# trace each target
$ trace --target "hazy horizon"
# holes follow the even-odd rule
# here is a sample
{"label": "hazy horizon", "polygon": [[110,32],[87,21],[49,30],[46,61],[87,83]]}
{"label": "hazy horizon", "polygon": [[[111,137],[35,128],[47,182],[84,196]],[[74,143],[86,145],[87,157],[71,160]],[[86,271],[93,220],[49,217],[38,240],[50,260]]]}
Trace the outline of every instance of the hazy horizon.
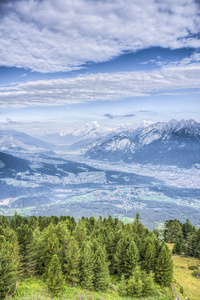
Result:
{"label": "hazy horizon", "polygon": [[19,0],[17,1],[8,0],[0,2],[0,128],[11,128],[33,134],[41,134],[60,131],[70,131],[76,128],[82,128],[88,124],[96,124],[103,128],[117,128],[128,125],[135,127],[161,121],[193,119],[200,123],[200,40],[199,36],[200,28],[200,3],[194,0],[188,1],[128,1],[115,0],[103,1],[92,1],[84,0],[70,1],[54,0],[30,1]]}

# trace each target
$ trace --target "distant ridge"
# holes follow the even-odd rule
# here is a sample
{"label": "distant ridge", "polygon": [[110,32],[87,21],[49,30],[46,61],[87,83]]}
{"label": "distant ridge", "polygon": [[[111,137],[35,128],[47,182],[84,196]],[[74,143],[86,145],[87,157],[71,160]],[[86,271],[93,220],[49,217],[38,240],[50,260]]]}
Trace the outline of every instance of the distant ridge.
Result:
{"label": "distant ridge", "polygon": [[52,150],[54,146],[37,138],[31,136],[25,133],[11,129],[7,129],[5,130],[0,130],[0,151],[7,152],[20,151],[24,150],[33,151],[48,150]]}
{"label": "distant ridge", "polygon": [[174,165],[187,168],[200,163],[200,124],[194,120],[182,120],[180,121],[172,120],[168,122],[159,122],[145,128],[141,128],[134,130],[129,129],[118,134],[108,139],[104,139],[91,144],[86,150],[85,155],[93,159],[116,161],[122,161],[127,163],[154,164]]}

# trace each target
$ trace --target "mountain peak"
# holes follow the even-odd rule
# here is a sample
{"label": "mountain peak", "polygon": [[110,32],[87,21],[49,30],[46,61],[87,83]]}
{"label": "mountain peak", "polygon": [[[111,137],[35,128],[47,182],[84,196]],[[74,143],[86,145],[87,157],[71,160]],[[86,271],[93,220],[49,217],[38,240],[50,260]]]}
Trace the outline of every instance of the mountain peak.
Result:
{"label": "mountain peak", "polygon": [[98,144],[98,148],[94,143],[93,147],[90,146],[85,154],[95,159],[109,159],[113,161],[121,160],[127,162],[134,162],[143,164],[147,163],[158,164],[174,165],[187,167],[200,162],[200,124],[194,120],[184,120],[178,121],[173,119],[168,122],[159,122],[145,128],[141,128],[133,131],[129,130],[116,135],[111,139],[104,139]]}

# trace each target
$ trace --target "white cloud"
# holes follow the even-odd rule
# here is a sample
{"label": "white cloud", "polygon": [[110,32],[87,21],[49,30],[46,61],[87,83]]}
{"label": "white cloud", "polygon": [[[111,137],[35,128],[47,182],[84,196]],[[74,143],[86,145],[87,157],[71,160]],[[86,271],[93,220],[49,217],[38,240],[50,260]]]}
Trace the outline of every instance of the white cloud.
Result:
{"label": "white cloud", "polygon": [[155,93],[164,94],[169,93],[183,89],[199,89],[200,83],[200,63],[193,63],[188,65],[171,66],[165,67],[159,70],[149,71],[126,72],[98,74],[93,74],[72,78],[48,80],[43,80],[25,83],[0,88],[0,107],[12,107],[65,105],[95,101],[118,100],[135,97],[144,96],[148,96]]}
{"label": "white cloud", "polygon": [[1,13],[0,18],[0,65],[28,68],[34,71],[45,72],[67,71],[79,68],[83,64],[89,61],[96,62],[106,61],[126,51],[134,51],[154,46],[168,47],[173,49],[184,47],[189,47],[200,48],[200,40],[194,36],[199,33],[200,27],[200,8],[196,0],[191,0],[133,0],[111,0],[107,1],[101,0],[29,0],[9,1],[2,1],[0,9]]}

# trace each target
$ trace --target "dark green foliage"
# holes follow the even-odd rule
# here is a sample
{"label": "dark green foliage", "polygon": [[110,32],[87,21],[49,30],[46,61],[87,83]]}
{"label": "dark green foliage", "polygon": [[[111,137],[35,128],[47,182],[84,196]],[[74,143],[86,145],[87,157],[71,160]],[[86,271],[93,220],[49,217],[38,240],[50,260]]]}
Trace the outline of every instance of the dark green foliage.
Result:
{"label": "dark green foliage", "polygon": [[142,264],[144,269],[148,272],[153,271],[155,267],[156,257],[156,250],[155,246],[153,242],[153,240],[148,240],[146,243],[145,251],[144,255],[143,264]]}
{"label": "dark green foliage", "polygon": [[109,286],[109,271],[107,259],[106,255],[106,251],[99,246],[94,255],[94,276],[93,280],[94,284],[94,287],[96,291],[102,291],[104,292],[108,290]]}
{"label": "dark green foliage", "polygon": [[93,226],[94,226],[96,222],[96,220],[93,215],[91,218],[90,216],[89,223]]}
{"label": "dark green foliage", "polygon": [[23,278],[24,274],[23,266],[22,265],[21,258],[22,258],[19,253],[20,252],[19,249],[19,244],[17,238],[17,236],[15,236],[12,241],[11,244],[13,255],[13,259],[17,273],[19,279]]}
{"label": "dark green foliage", "polygon": [[133,297],[140,297],[142,296],[143,288],[143,283],[141,277],[142,276],[140,268],[137,266],[134,271],[132,275],[129,279],[128,281],[127,288],[128,296]]}
{"label": "dark green foliage", "polygon": [[180,292],[183,296],[184,293],[184,290],[182,286],[180,288]]}
{"label": "dark green foliage", "polygon": [[26,225],[22,224],[21,226],[17,228],[17,236],[19,247],[19,251],[20,261],[23,272],[23,276],[26,277],[33,276],[35,273],[35,265],[36,253],[34,247],[33,233],[31,228],[30,228]]}
{"label": "dark green foliage", "polygon": [[43,229],[48,227],[52,221],[50,217],[43,217],[39,216],[38,219],[38,225],[40,229],[40,231],[43,231]]}
{"label": "dark green foliage", "polygon": [[[9,222],[6,218],[0,217],[0,239],[1,255],[1,264],[7,261],[7,273],[1,273],[0,282],[0,287],[4,279],[5,290],[0,290],[2,293],[14,291],[16,281],[23,277],[28,277],[39,274],[47,283],[54,296],[62,292],[64,279],[68,283],[76,285],[80,283],[82,287],[89,290],[104,291],[108,290],[110,285],[110,274],[118,287],[118,293],[122,296],[129,296],[133,298],[153,296],[156,282],[163,286],[169,286],[172,280],[173,268],[171,254],[165,243],[160,241],[155,234],[143,226],[138,215],[133,224],[124,224],[111,216],[107,219],[100,217],[98,219],[83,217],[77,222],[69,216],[55,217],[37,217],[23,218],[16,214]],[[183,226],[178,220],[172,220],[167,223],[166,239],[175,240],[174,253],[181,254],[186,253],[192,256],[197,256],[200,251],[200,230],[194,230],[188,219]],[[4,270],[0,266],[0,273]]]}
{"label": "dark green foliage", "polygon": [[10,227],[15,230],[19,227],[22,225],[20,224],[26,224],[28,223],[28,219],[17,214],[17,213],[16,211],[10,222]]}
{"label": "dark green foliage", "polygon": [[115,235],[111,230],[109,233],[108,231],[107,238],[105,240],[107,255],[108,255],[108,259],[110,263],[109,267],[110,273],[110,274],[114,274],[115,270],[115,262],[114,258],[116,246],[116,240]]}
{"label": "dark green foliage", "polygon": [[200,268],[197,266],[189,266],[188,269],[193,270],[198,270]]}
{"label": "dark green foliage", "polygon": [[124,275],[123,273],[121,279],[118,289],[118,294],[123,297],[127,295],[127,291],[126,280]]}
{"label": "dark green foliage", "polygon": [[64,285],[64,280],[62,272],[62,269],[57,255],[55,253],[49,265],[48,272],[47,283],[49,291],[51,292],[53,296],[57,296],[61,293],[62,293]]}
{"label": "dark green foliage", "polygon": [[193,249],[189,249],[191,254],[191,250],[192,250],[192,253],[194,257],[200,258],[200,227],[192,236],[190,240],[192,242],[188,245],[190,245],[190,248],[191,248],[191,244]]}
{"label": "dark green foliage", "polygon": [[60,257],[59,258],[62,265],[62,266],[64,265],[65,257],[65,251],[70,238],[70,234],[68,228],[68,223],[67,221],[65,222],[59,222],[55,227],[54,225],[53,231],[58,239],[59,247],[59,253]]}
{"label": "dark green foliage", "polygon": [[124,237],[118,241],[116,248],[115,258],[116,266],[116,271],[121,278],[122,273],[123,274],[128,278],[132,273],[138,262],[139,258],[139,254],[138,249],[134,241],[129,237]]}
{"label": "dark green foliage", "polygon": [[78,244],[76,240],[72,237],[69,242],[65,251],[65,255],[64,272],[65,278],[70,282],[75,283],[79,282],[80,276],[79,264],[80,262],[80,252]]}
{"label": "dark green foliage", "polygon": [[94,254],[89,243],[86,243],[83,247],[81,255],[81,282],[82,286],[86,289],[91,290],[93,289],[94,273]]}
{"label": "dark green foliage", "polygon": [[154,275],[152,271],[148,274],[147,274],[143,272],[142,280],[143,282],[143,296],[145,297],[150,296],[154,294],[155,287],[154,280]]}
{"label": "dark green foliage", "polygon": [[137,211],[135,219],[138,224],[141,220],[141,217],[139,213]]}
{"label": "dark green foliage", "polygon": [[60,257],[61,250],[59,244],[59,240],[56,234],[55,233],[55,228],[53,224],[50,224],[48,227],[43,230],[39,243],[38,248],[38,256],[37,269],[40,274],[46,274],[48,270],[49,264],[55,254],[59,255]]}
{"label": "dark green foliage", "polygon": [[173,250],[173,254],[175,254],[189,256],[200,258],[200,229],[197,230],[190,222],[188,218],[184,224],[183,224],[177,220],[176,219],[174,220],[170,220],[165,222],[166,229],[165,234],[165,241],[175,243]]}
{"label": "dark green foliage", "polygon": [[80,248],[81,246],[86,239],[86,237],[88,233],[88,231],[84,220],[80,219],[82,220],[79,220],[75,227],[74,232],[73,230],[73,235],[79,244]]}
{"label": "dark green foliage", "polygon": [[173,263],[172,261],[170,252],[167,249],[165,245],[163,245],[157,259],[155,270],[156,280],[161,286],[168,286],[171,284],[173,277]]}
{"label": "dark green foliage", "polygon": [[0,236],[4,236],[4,231],[1,225],[0,227]]}
{"label": "dark green foliage", "polygon": [[0,226],[2,226],[2,228],[6,228],[9,224],[9,223],[8,219],[4,216],[0,216]]}
{"label": "dark green foliage", "polygon": [[196,277],[196,278],[200,278],[200,270],[194,270],[192,273],[192,275]]}
{"label": "dark green foliage", "polygon": [[187,239],[187,238],[195,232],[195,229],[190,222],[188,218],[186,221],[187,222],[183,224],[182,227],[183,236],[186,241]]}
{"label": "dark green foliage", "polygon": [[138,249],[134,241],[130,241],[130,242],[125,252],[124,261],[124,272],[127,276],[128,277],[130,276],[137,265],[138,263],[139,258],[139,254]]}
{"label": "dark green foliage", "polygon": [[17,279],[17,275],[14,257],[12,249],[8,241],[7,243],[3,236],[0,236],[0,299],[4,299],[6,295],[7,294],[11,294],[14,292],[16,285]]}
{"label": "dark green foliage", "polygon": [[28,220],[28,224],[29,228],[32,228],[30,229],[35,230],[38,225],[38,222],[36,217],[35,216],[31,216]]}
{"label": "dark green foliage", "polygon": [[182,250],[181,243],[180,239],[176,241],[173,248],[172,253],[175,254],[181,254],[181,248]]}
{"label": "dark green foliage", "polygon": [[166,241],[172,243],[174,243],[175,242],[177,238],[183,238],[182,229],[180,222],[176,219],[172,221],[169,226],[166,234]]}

